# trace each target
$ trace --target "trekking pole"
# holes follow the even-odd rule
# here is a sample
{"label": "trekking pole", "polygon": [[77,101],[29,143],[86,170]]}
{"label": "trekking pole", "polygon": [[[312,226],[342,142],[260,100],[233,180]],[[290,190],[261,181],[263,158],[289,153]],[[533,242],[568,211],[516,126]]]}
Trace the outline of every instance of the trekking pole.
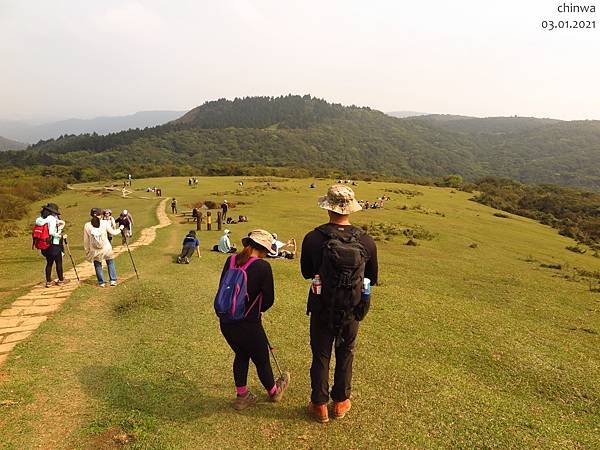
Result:
{"label": "trekking pole", "polygon": [[69,256],[72,263],[73,268],[78,282],[80,282],[80,278],[79,278],[77,270],[71,253],[70,248],[68,244],[67,238],[66,237],[62,239],[67,249],[67,252]]}
{"label": "trekking pole", "polygon": [[136,274],[137,279],[139,280],[139,276],[134,260],[128,244],[128,236],[126,235],[124,235],[124,239],[126,247],[130,257],[134,270]]}
{"label": "trekking pole", "polygon": [[277,368],[279,372],[281,377],[283,377],[283,375],[282,371],[274,354],[273,349],[275,348],[273,348],[268,340],[267,338],[267,342],[269,349]]}

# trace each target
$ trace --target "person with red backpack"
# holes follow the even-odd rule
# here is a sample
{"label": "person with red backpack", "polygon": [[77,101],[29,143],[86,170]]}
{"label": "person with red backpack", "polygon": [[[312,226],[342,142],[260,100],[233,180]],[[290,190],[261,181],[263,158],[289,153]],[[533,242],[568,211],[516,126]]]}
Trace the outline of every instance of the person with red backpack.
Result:
{"label": "person with red backpack", "polygon": [[[307,312],[310,316],[310,342],[312,354],[310,373],[312,391],[308,411],[320,423],[329,422],[328,404],[330,397],[333,401],[332,409],[334,418],[341,419],[350,409],[352,370],[355,344],[360,322],[367,314],[370,304],[370,285],[377,284],[378,274],[377,249],[372,238],[361,229],[350,224],[349,214],[363,209],[356,200],[352,189],[342,185],[333,185],[328,190],[327,195],[319,199],[318,206],[328,211],[329,222],[308,233],[302,242],[301,269],[304,278],[313,280],[308,299]],[[329,392],[329,369],[333,346],[335,350],[335,363],[334,384]]]}
{"label": "person with red backpack", "polygon": [[43,206],[39,216],[36,220],[32,233],[33,243],[33,248],[41,250],[42,255],[46,258],[45,276],[46,280],[45,286],[48,288],[54,284],[52,280],[52,266],[56,267],[57,278],[56,285],[62,285],[70,281],[64,278],[62,259],[62,229],[65,223],[59,219],[60,214],[58,205],[54,203],[49,203]]}
{"label": "person with red backpack", "polygon": [[220,329],[227,342],[235,354],[233,365],[233,372],[237,395],[233,407],[237,410],[242,410],[257,403],[257,397],[247,389],[247,379],[250,359],[254,363],[260,380],[271,401],[279,402],[290,383],[290,373],[281,372],[279,378],[275,381],[269,357],[270,346],[261,321],[262,313],[268,310],[274,303],[274,284],[271,266],[264,258],[269,251],[273,238],[267,231],[258,229],[251,232],[242,240],[243,252],[229,256],[223,268],[214,304],[215,310],[220,320]]}

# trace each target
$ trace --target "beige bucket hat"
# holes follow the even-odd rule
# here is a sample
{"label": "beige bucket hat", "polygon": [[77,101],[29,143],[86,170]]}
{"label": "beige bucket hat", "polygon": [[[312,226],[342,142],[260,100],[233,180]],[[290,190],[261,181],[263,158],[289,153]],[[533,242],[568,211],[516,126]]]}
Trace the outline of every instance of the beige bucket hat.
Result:
{"label": "beige bucket hat", "polygon": [[335,184],[329,187],[326,196],[318,198],[318,207],[341,214],[346,215],[362,210],[360,204],[356,201],[354,192],[351,188],[344,185]]}
{"label": "beige bucket hat", "polygon": [[242,238],[242,245],[245,247],[252,241],[257,244],[264,248],[267,252],[271,252],[273,241],[273,237],[268,231],[261,229],[251,230],[247,237]]}

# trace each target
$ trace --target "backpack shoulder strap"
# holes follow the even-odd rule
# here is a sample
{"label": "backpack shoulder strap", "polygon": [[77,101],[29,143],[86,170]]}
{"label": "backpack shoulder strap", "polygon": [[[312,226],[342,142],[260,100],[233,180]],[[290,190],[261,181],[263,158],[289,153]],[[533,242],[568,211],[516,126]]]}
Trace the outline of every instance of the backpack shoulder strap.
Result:
{"label": "backpack shoulder strap", "polygon": [[248,261],[242,266],[240,268],[241,270],[246,271],[249,266],[255,261],[259,259],[260,258],[254,257],[250,257]]}
{"label": "backpack shoulder strap", "polygon": [[339,233],[335,228],[335,227],[330,224],[324,224],[314,229],[317,231],[321,233],[327,237],[329,239],[337,239],[341,238]]}
{"label": "backpack shoulder strap", "polygon": [[229,259],[229,269],[234,269],[235,267],[235,263],[237,255],[231,255]]}

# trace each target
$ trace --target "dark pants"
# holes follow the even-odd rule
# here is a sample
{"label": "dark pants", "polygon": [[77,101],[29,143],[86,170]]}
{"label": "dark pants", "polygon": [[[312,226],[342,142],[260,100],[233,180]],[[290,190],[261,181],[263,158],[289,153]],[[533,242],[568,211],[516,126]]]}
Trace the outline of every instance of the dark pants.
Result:
{"label": "dark pants", "polygon": [[[329,369],[332,351],[334,345],[335,335],[317,313],[311,313],[310,322],[310,341],[312,353],[312,364],[310,370],[312,394],[311,392],[311,401],[316,404],[323,404],[329,402]],[[331,397],[335,402],[340,402],[349,398],[351,393],[352,367],[355,344],[359,326],[359,321],[353,321],[343,327],[339,346],[335,347],[335,363],[334,382],[331,392]]]}
{"label": "dark pants", "polygon": [[249,362],[251,359],[256,367],[258,376],[264,388],[268,391],[272,389],[275,384],[272,368],[270,363],[268,341],[264,330],[261,323],[256,323],[240,321],[235,323],[221,323],[220,327],[223,335],[235,354],[233,365],[233,369],[234,379],[236,387],[243,387],[247,385],[247,378],[249,367]]}
{"label": "dark pants", "polygon": [[47,283],[52,281],[52,268],[55,263],[56,267],[56,270],[58,278],[61,282],[64,278],[63,274],[62,255],[61,246],[53,244],[47,249],[42,251],[43,256],[45,257],[47,263],[45,269],[45,274]]}
{"label": "dark pants", "polygon": [[172,213],[175,214],[177,213],[177,207],[172,205],[171,207],[172,209]]}
{"label": "dark pants", "polygon": [[185,258],[185,257],[189,258],[192,257],[195,251],[196,247],[193,245],[185,245],[187,246],[183,246],[181,253],[179,257],[181,258]]}

